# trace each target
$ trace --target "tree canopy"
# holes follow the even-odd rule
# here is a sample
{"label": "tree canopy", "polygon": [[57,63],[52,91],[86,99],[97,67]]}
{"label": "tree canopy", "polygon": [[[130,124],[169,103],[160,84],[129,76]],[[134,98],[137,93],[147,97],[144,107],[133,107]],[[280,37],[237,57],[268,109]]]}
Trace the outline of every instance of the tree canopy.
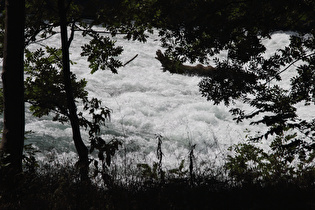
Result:
{"label": "tree canopy", "polygon": [[[315,11],[315,3],[311,0],[262,0],[246,0],[242,1],[232,0],[126,0],[114,1],[110,0],[76,1],[65,1],[66,15],[63,20],[64,27],[70,29],[70,36],[64,43],[67,49],[70,45],[75,33],[79,32],[91,38],[90,42],[82,46],[82,55],[87,57],[92,73],[100,69],[108,69],[115,73],[122,64],[116,57],[121,54],[122,48],[116,46],[110,37],[120,34],[124,34],[126,39],[146,41],[147,36],[146,32],[152,33],[154,28],[158,32],[162,46],[165,50],[165,55],[179,64],[185,62],[200,62],[205,64],[212,60],[215,64],[215,73],[200,79],[199,88],[202,96],[216,104],[223,103],[228,106],[232,106],[235,101],[239,100],[254,107],[254,112],[249,112],[233,106],[231,112],[238,123],[248,118],[255,125],[263,124],[268,128],[266,132],[251,139],[256,141],[265,138],[275,135],[282,138],[277,148],[285,147],[289,154],[296,154],[305,159],[306,154],[314,153],[315,120],[309,120],[301,119],[297,114],[296,105],[302,103],[307,106],[315,102],[315,43]],[[69,114],[64,100],[53,103],[41,100],[48,91],[59,91],[55,99],[62,100],[65,96],[64,87],[60,79],[63,74],[57,69],[61,67],[59,50],[47,47],[45,51],[39,50],[32,54],[27,50],[26,70],[33,79],[27,79],[26,86],[30,90],[26,90],[27,98],[32,105],[31,108],[35,115],[41,116],[53,112],[57,112],[56,119],[64,122]],[[27,0],[26,5],[26,16],[25,45],[47,39],[60,32],[54,29],[60,26],[61,22],[57,1],[47,0]],[[290,44],[282,49],[278,49],[272,56],[266,57],[266,49],[262,41],[271,37],[276,31],[291,31]],[[74,90],[73,97],[83,99],[83,103],[88,102],[84,89],[85,81],[76,81],[75,75],[70,72],[69,77]],[[286,81],[290,87],[286,89],[279,84],[282,79],[282,74],[292,65],[296,65],[296,75],[292,76],[290,81]],[[104,145],[97,136],[98,126],[95,131],[90,135],[95,145]],[[224,51],[227,55],[225,59],[219,59],[215,56]],[[98,122],[104,122],[107,112],[104,108],[102,115]],[[95,124],[81,121],[81,125],[94,128]],[[90,103],[86,106],[99,107],[99,100]],[[103,31],[94,31],[95,24],[103,27]],[[309,161],[313,160],[314,155],[308,155]],[[46,88],[42,80],[50,84]],[[53,90],[46,90],[49,86]]]}
{"label": "tree canopy", "polygon": [[[117,69],[123,65],[120,61],[114,58],[122,53],[122,47],[115,47],[115,42],[110,39],[117,34],[125,34],[125,38],[134,40],[145,41],[146,37],[144,30],[148,28],[145,24],[134,24],[131,10],[135,8],[126,2],[100,1],[94,1],[87,4],[83,1],[70,1],[30,0],[25,3],[26,16],[24,43],[19,46],[27,46],[32,43],[38,43],[60,33],[62,46],[60,50],[46,46],[46,52],[41,49],[34,52],[26,50],[26,58],[25,66],[27,77],[25,84],[26,89],[25,94],[25,100],[31,104],[30,108],[34,115],[39,117],[52,113],[56,114],[54,119],[63,123],[70,122],[73,133],[73,139],[79,155],[79,159],[80,163],[84,163],[84,168],[87,169],[89,164],[88,151],[81,138],[80,130],[79,126],[89,130],[89,139],[91,143],[91,152],[95,149],[99,149],[99,158],[102,162],[104,168],[106,164],[109,165],[111,157],[120,143],[114,140],[108,145],[104,140],[99,137],[100,127],[109,116],[110,110],[106,107],[101,107],[101,101],[95,98],[89,99],[85,90],[86,81],[76,81],[76,76],[70,70],[69,48],[74,37],[74,33],[79,32],[84,36],[89,36],[91,41],[82,46],[82,56],[86,56],[91,68],[91,74],[100,69],[110,69],[113,73],[117,73]],[[84,117],[82,112],[77,112],[76,103],[76,99],[81,99],[84,105],[84,110],[89,110],[90,118]],[[103,31],[97,31],[92,28],[97,24],[101,24],[106,29]],[[117,10],[128,6],[124,12]],[[87,177],[87,170],[85,170],[82,177]],[[67,32],[68,27],[70,30],[69,38]],[[83,165],[79,163],[79,167],[83,168]],[[103,153],[107,156],[105,161]],[[23,84],[18,87],[23,88]],[[85,18],[93,18],[88,20]]]}
{"label": "tree canopy", "polygon": [[[178,1],[159,1],[157,6],[160,10],[160,20],[156,24],[162,28],[159,32],[166,56],[176,61],[183,62],[188,61],[206,63],[213,59],[216,69],[215,74],[202,78],[199,84],[201,95],[215,104],[223,103],[227,106],[232,106],[230,111],[235,117],[236,122],[240,122],[246,119],[250,120],[252,125],[265,125],[269,130],[252,137],[251,140],[257,141],[263,138],[274,139],[271,147],[274,151],[285,150],[281,155],[290,156],[298,155],[299,160],[311,162],[314,158],[315,119],[302,119],[298,116],[296,105],[303,103],[306,107],[315,103],[315,32],[314,27],[315,23],[315,2],[306,0],[290,1],[276,1],[268,0],[260,1],[252,0],[238,1],[234,0],[212,1]],[[290,44],[278,50],[270,56],[266,56],[266,48],[263,44],[263,40],[270,39],[272,34],[279,31],[290,31]],[[280,85],[283,73],[294,66],[297,74],[291,76],[290,81],[285,81],[288,87],[284,87]],[[253,107],[254,111],[244,110],[233,106],[236,99]],[[219,59],[215,56],[222,52],[226,52],[226,58]],[[294,158],[289,158],[288,164],[292,162]]]}

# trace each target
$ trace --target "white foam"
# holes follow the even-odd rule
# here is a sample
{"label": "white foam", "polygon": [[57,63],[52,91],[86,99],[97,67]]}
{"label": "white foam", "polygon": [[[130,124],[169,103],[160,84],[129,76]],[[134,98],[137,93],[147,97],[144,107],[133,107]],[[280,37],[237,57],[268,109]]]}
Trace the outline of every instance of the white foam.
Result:
{"label": "white foam", "polygon": [[[217,162],[222,162],[222,158],[227,152],[228,147],[246,138],[246,128],[254,132],[262,128],[249,126],[248,122],[237,124],[233,121],[228,108],[223,105],[215,106],[201,97],[198,88],[200,78],[180,75],[173,75],[166,72],[162,72],[160,63],[154,58],[156,50],[160,48],[156,35],[152,35],[146,44],[130,41],[117,37],[117,45],[123,45],[125,50],[121,57],[122,61],[127,61],[137,54],[140,55],[128,65],[120,69],[118,74],[113,74],[109,71],[99,71],[91,75],[86,58],[80,56],[81,50],[80,46],[88,41],[86,37],[76,34],[70,49],[71,55],[71,60],[78,63],[71,67],[79,78],[85,78],[88,82],[87,88],[91,97],[96,97],[102,100],[104,105],[112,109],[111,121],[107,123],[107,127],[101,131],[108,140],[114,136],[124,137],[125,145],[131,153],[147,159],[154,159],[157,142],[154,134],[160,134],[164,137],[163,150],[165,157],[170,164],[177,164],[188,155],[189,145],[196,144],[196,153],[205,159],[215,158]],[[28,112],[26,130],[32,130],[36,133],[29,136],[28,141],[38,145],[43,151],[57,147],[57,151],[75,152],[72,141],[70,125],[62,125],[47,118],[40,119],[32,117]],[[264,41],[270,51],[268,51],[269,55],[277,48],[288,43],[288,35],[280,33],[273,35],[271,40]],[[48,40],[47,44],[59,46],[60,40],[56,37]],[[83,131],[83,136],[86,140],[88,135]],[[309,114],[304,112],[304,116],[315,117]],[[38,48],[34,44],[31,49]],[[239,103],[238,106],[248,106]]]}

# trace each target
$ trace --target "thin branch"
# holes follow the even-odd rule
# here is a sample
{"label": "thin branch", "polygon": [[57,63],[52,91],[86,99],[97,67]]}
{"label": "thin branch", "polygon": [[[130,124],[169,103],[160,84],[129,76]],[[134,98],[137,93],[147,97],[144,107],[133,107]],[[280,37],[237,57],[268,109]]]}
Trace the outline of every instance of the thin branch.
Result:
{"label": "thin branch", "polygon": [[124,64],[123,67],[125,66],[134,60],[138,55],[137,53],[135,56]]}
{"label": "thin branch", "polygon": [[37,106],[41,108],[45,108],[50,109],[50,111],[56,114],[60,114],[65,116],[68,117],[69,117],[69,113],[68,113],[67,109],[65,109],[55,101],[48,101],[46,102],[52,104],[56,107],[54,108],[50,108],[50,106],[45,106],[39,105],[41,104],[37,102],[32,100],[27,100],[24,102],[31,104],[33,106]]}
{"label": "thin branch", "polygon": [[[37,29],[31,36],[27,37],[26,36],[25,46],[30,45],[28,44],[36,43],[36,41],[31,42],[33,41],[31,40],[36,40],[36,36],[39,35],[39,34],[47,29],[51,28],[52,27],[56,27],[58,26],[58,22],[57,24],[53,23],[55,24],[45,24],[44,22],[44,25]],[[52,35],[56,34],[57,33],[59,32],[53,31]],[[48,36],[47,39],[51,37],[52,36]],[[46,38],[42,39],[45,40],[46,40]]]}
{"label": "thin branch", "polygon": [[69,39],[67,43],[67,48],[69,48],[72,41],[74,37],[75,27],[75,22],[72,22],[71,31],[71,33]]}
{"label": "thin branch", "polygon": [[31,40],[27,41],[27,44],[25,45],[34,44],[38,44],[43,46],[47,46],[39,43],[42,42],[50,38],[56,34],[60,32],[55,32],[57,33],[52,34],[49,36],[45,38],[38,40],[37,40],[33,42],[29,41]]}
{"label": "thin branch", "polygon": [[45,48],[49,46],[38,42],[34,44],[37,44]]}
{"label": "thin branch", "polygon": [[[75,31],[80,31],[80,32],[84,31],[82,32],[87,31],[91,31],[101,34],[112,34],[112,32],[106,31],[98,31],[94,30],[82,29],[75,29]],[[116,34],[121,35],[125,35],[128,33],[117,33],[119,32],[115,33]]]}
{"label": "thin branch", "polygon": [[273,80],[279,75],[286,71],[287,70],[293,65],[297,62],[301,60],[303,58],[309,57],[310,56],[315,55],[315,51],[314,53],[312,53],[308,55],[303,56],[297,59],[288,65],[286,68],[279,72],[273,77],[264,84],[265,85]]}

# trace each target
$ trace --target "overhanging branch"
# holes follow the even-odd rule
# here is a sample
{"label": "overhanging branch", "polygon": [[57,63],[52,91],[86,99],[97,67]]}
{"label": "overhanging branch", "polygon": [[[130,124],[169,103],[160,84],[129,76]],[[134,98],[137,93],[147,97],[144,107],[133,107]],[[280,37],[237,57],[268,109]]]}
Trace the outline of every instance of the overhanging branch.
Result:
{"label": "overhanging branch", "polygon": [[279,72],[277,74],[267,81],[266,82],[264,85],[265,85],[273,80],[279,75],[286,71],[287,70],[293,65],[297,62],[304,58],[309,57],[313,55],[315,55],[315,51],[314,53],[309,54],[301,57],[295,60],[291,63],[285,68]]}
{"label": "overhanging branch", "polygon": [[137,53],[133,58],[126,62],[123,66],[125,66],[134,60],[138,55]]}

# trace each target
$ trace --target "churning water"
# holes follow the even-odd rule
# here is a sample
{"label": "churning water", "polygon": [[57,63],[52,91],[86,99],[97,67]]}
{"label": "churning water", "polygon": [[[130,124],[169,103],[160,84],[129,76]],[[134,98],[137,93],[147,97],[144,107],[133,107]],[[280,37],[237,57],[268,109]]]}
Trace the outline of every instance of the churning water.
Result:
{"label": "churning water", "polygon": [[[112,111],[111,119],[103,129],[102,134],[104,138],[109,140],[116,136],[124,141],[123,148],[129,155],[141,161],[150,161],[155,160],[157,141],[154,135],[159,134],[163,136],[162,150],[164,155],[165,164],[178,165],[180,161],[188,156],[190,145],[196,144],[195,155],[205,161],[220,163],[228,152],[227,147],[244,140],[249,130],[252,136],[258,131],[265,128],[251,127],[248,122],[237,124],[233,121],[228,108],[223,105],[216,106],[202,97],[198,89],[198,84],[201,78],[178,75],[162,72],[160,63],[155,58],[155,53],[160,47],[157,35],[151,35],[146,43],[125,40],[121,37],[117,37],[117,45],[124,46],[124,52],[120,59],[125,63],[138,53],[138,58],[119,70],[118,74],[100,70],[91,75],[86,57],[80,57],[81,46],[89,41],[87,37],[76,34],[70,49],[72,61],[77,63],[71,67],[78,78],[84,78],[88,81],[87,88],[90,97],[97,97],[103,101],[103,105],[109,107]],[[43,158],[52,153],[57,154],[59,158],[76,156],[70,126],[61,124],[53,121],[51,116],[40,118],[34,118],[28,110],[26,116],[26,130],[34,131],[27,136],[26,144],[31,143],[40,149]],[[264,41],[271,54],[280,46],[284,47],[289,42],[288,35],[283,33],[273,34],[272,39]],[[55,36],[42,44],[59,47],[60,43],[59,37]],[[83,137],[88,145],[88,134],[82,129]],[[29,48],[33,50],[42,46],[33,43]],[[252,108],[240,103],[236,103],[236,106]],[[82,105],[78,104],[78,109],[82,109]],[[302,115],[310,115],[302,111]],[[221,57],[227,56],[222,53]],[[295,71],[293,66],[291,71]]]}

